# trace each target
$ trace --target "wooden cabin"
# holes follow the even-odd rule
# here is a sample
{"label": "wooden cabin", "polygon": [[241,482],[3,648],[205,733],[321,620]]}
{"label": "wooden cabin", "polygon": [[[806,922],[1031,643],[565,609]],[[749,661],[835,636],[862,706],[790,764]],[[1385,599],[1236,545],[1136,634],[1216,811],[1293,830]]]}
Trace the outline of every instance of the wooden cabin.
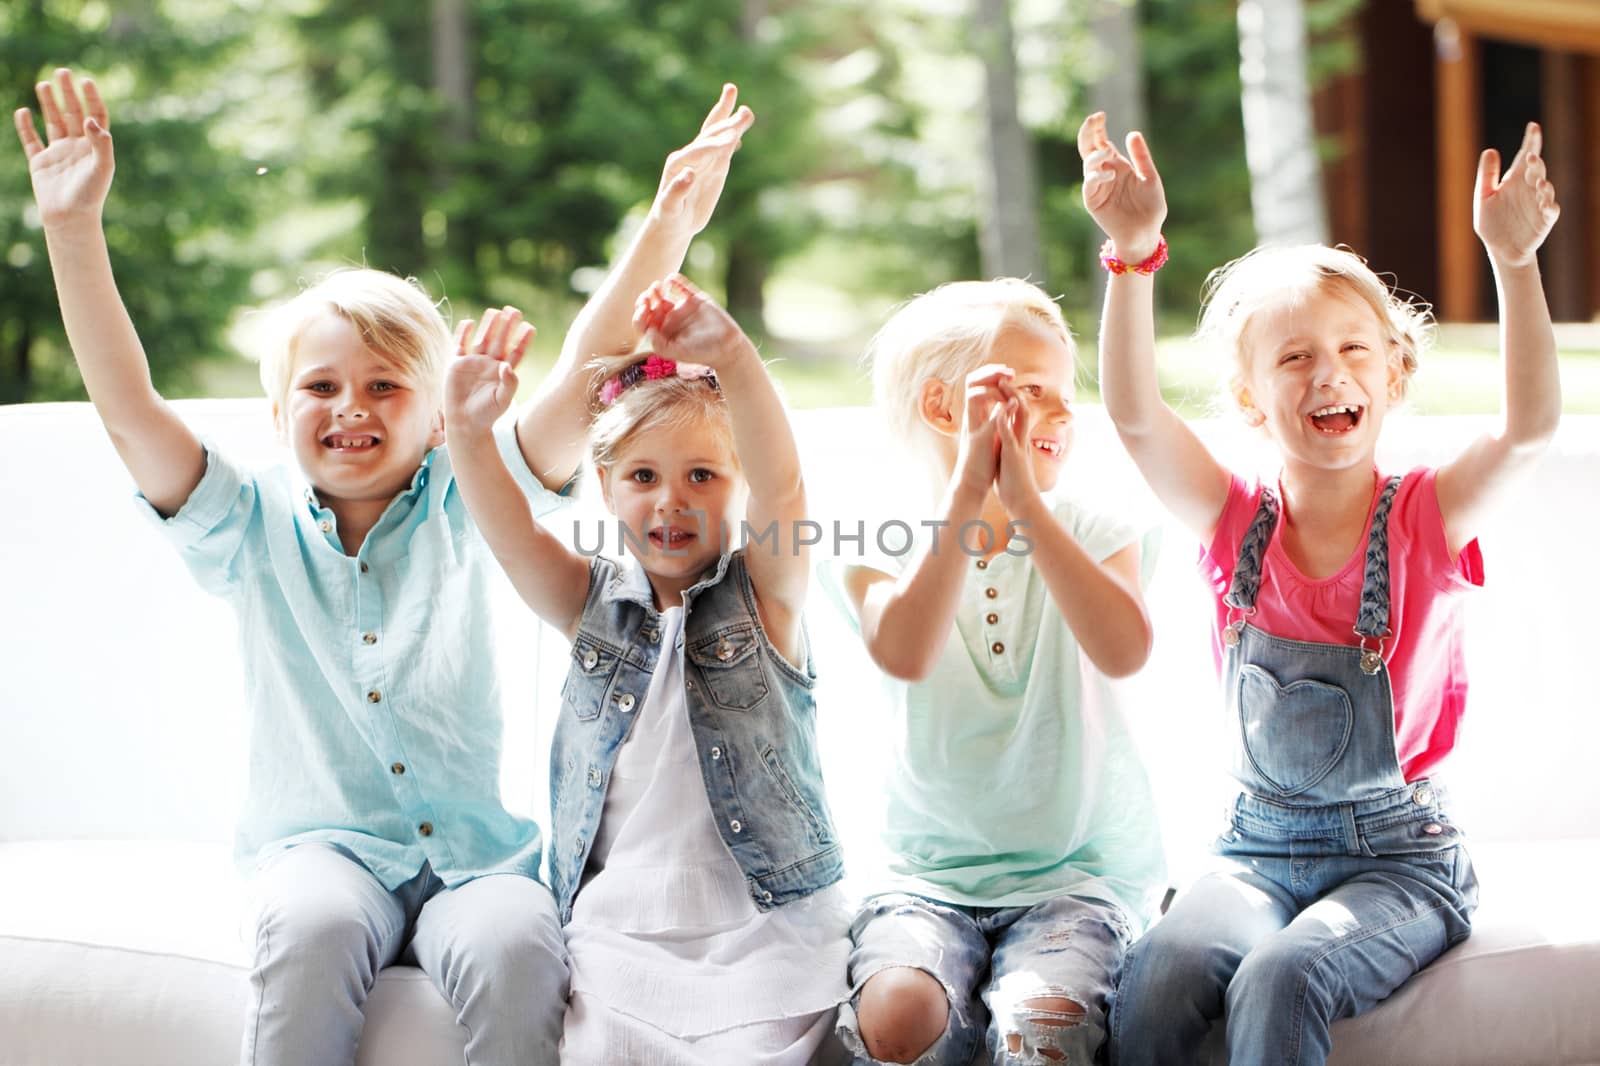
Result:
{"label": "wooden cabin", "polygon": [[1600,320],[1600,0],[1370,0],[1347,28],[1361,56],[1356,70],[1321,89],[1315,102],[1319,130],[1338,146],[1325,170],[1331,237],[1362,252],[1378,270],[1394,274],[1401,286],[1432,300],[1442,321],[1476,321],[1495,317],[1493,279],[1471,223],[1473,186],[1479,149],[1494,145],[1508,163],[1530,118],[1545,128],[1545,157],[1562,206],[1562,218],[1540,256],[1554,318],[1563,321]]}

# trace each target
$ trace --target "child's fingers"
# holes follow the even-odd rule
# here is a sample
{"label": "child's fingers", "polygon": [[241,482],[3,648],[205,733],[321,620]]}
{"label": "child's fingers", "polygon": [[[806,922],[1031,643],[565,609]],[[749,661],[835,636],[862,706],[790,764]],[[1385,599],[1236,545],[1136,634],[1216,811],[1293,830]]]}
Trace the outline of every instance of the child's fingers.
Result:
{"label": "child's fingers", "polygon": [[1493,148],[1487,148],[1480,155],[1476,180],[1476,193],[1479,200],[1485,199],[1493,193],[1497,187],[1500,168],[1500,159],[1498,151]]}
{"label": "child's fingers", "polygon": [[1139,131],[1131,131],[1126,138],[1128,157],[1138,177],[1143,181],[1149,181],[1157,176],[1153,155],[1143,134]]}
{"label": "child's fingers", "polygon": [[505,362],[508,369],[513,369],[519,365],[537,331],[531,323],[522,320],[516,327],[511,336],[510,346]]}
{"label": "child's fingers", "polygon": [[1523,140],[1512,164],[1513,168],[1520,161],[1537,158],[1542,150],[1542,130],[1537,122],[1529,122],[1526,126]]}
{"label": "child's fingers", "polygon": [[46,134],[49,141],[53,142],[66,136],[66,124],[56,100],[54,87],[47,81],[40,81],[35,87],[45,125]]}
{"label": "child's fingers", "polygon": [[68,136],[81,136],[83,131],[84,110],[70,68],[58,68],[55,73],[56,84],[60,92]]}
{"label": "child's fingers", "polygon": [[488,322],[481,343],[483,353],[497,359],[503,359],[505,341],[512,327],[521,317],[520,312],[513,308],[501,308],[497,312],[492,322]]}
{"label": "child's fingers", "polygon": [[14,123],[26,156],[30,160],[38,153],[44,149],[44,145],[39,138],[30,109],[25,107],[16,109],[14,113]]}
{"label": "child's fingers", "polygon": [[471,337],[473,328],[477,322],[472,319],[466,319],[459,323],[455,331],[455,342],[457,355],[466,355],[469,341]]}
{"label": "child's fingers", "polygon": [[732,83],[724,83],[718,101],[714,104],[703,123],[700,132],[705,132],[713,125],[732,114],[737,97],[737,86]]}
{"label": "child's fingers", "polygon": [[677,172],[668,183],[662,194],[661,203],[663,210],[669,210],[676,207],[687,194],[695,179],[695,169],[691,166],[687,166]]}
{"label": "child's fingers", "polygon": [[1107,142],[1105,134],[1105,112],[1095,112],[1086,117],[1079,130],[1077,141],[1080,156],[1086,160],[1092,154]]}
{"label": "child's fingers", "polygon": [[97,123],[103,129],[109,132],[109,116],[107,108],[96,84],[92,78],[84,78],[80,84],[87,107],[87,115]]}

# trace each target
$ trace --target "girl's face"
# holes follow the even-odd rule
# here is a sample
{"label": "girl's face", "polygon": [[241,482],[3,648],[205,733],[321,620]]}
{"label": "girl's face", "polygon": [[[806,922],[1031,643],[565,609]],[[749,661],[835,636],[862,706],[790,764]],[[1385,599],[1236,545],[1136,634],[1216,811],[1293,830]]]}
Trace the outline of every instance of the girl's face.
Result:
{"label": "girl's face", "polygon": [[1329,470],[1371,466],[1382,419],[1398,395],[1400,356],[1374,309],[1358,297],[1339,288],[1320,287],[1298,300],[1282,299],[1253,313],[1240,340],[1246,370],[1240,402],[1248,422],[1264,428],[1277,444],[1286,464]]}
{"label": "girl's face", "polygon": [[1041,492],[1053,489],[1059,480],[1060,469],[1073,440],[1073,415],[1070,405],[1074,397],[1074,368],[1072,352],[1060,337],[1036,329],[1012,326],[1003,331],[997,339],[992,360],[1010,367],[1015,372],[1011,383],[1020,396],[1027,415],[1028,424],[1026,441],[1036,483]]}
{"label": "girl's face", "polygon": [[438,400],[407,371],[394,365],[366,346],[355,327],[343,317],[328,311],[310,323],[300,336],[286,398],[272,411],[280,434],[324,504],[336,509],[341,502],[387,501],[409,486],[425,454],[444,439]]}
{"label": "girl's face", "polygon": [[743,514],[747,488],[732,451],[728,433],[702,419],[687,425],[656,427],[635,432],[618,451],[613,464],[598,471],[608,509],[627,527],[630,535],[624,540],[649,577],[660,608],[680,605],[682,591],[693,585],[721,556],[724,538],[733,538]]}

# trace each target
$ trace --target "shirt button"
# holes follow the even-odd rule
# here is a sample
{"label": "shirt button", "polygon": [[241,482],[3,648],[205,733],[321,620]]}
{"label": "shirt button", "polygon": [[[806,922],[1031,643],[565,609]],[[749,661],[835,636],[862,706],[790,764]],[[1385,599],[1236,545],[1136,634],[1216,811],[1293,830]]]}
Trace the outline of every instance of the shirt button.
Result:
{"label": "shirt button", "polygon": [[771,903],[774,897],[771,891],[764,891],[763,896],[764,902]]}
{"label": "shirt button", "polygon": [[372,690],[367,693],[366,697],[369,703],[376,704],[380,702],[382,698],[381,693],[377,690]]}
{"label": "shirt button", "polygon": [[365,645],[374,645],[377,641],[377,636],[375,632],[368,631],[362,635],[362,640]]}
{"label": "shirt button", "polygon": [[325,519],[319,522],[319,529],[326,534],[332,531],[333,525],[331,521]]}
{"label": "shirt button", "polygon": [[980,559],[975,563],[978,570],[985,570],[989,566],[988,561],[984,559]]}
{"label": "shirt button", "polygon": [[713,746],[710,751],[711,758],[714,760],[720,760],[722,756],[722,752],[719,746]]}
{"label": "shirt button", "polygon": [[733,833],[737,834],[742,832],[742,825],[740,821],[736,819],[730,821],[730,828]]}
{"label": "shirt button", "polygon": [[425,821],[419,825],[418,830],[419,834],[424,837],[428,837],[432,835],[433,831],[432,823]]}
{"label": "shirt button", "polygon": [[1002,642],[996,641],[991,646],[992,654],[999,655],[1004,653],[1005,647]]}
{"label": "shirt button", "polygon": [[653,628],[649,628],[644,631],[644,637],[647,641],[656,642],[659,638],[659,634],[657,630]]}
{"label": "shirt button", "polygon": [[1424,832],[1430,835],[1440,835],[1443,831],[1443,826],[1437,823],[1429,823],[1424,826]]}
{"label": "shirt button", "polygon": [[598,654],[592,649],[586,652],[582,661],[585,670],[592,670],[598,662]]}
{"label": "shirt button", "polygon": [[1416,789],[1413,798],[1418,805],[1426,806],[1432,802],[1433,796],[1431,789],[1426,786],[1423,786]]}
{"label": "shirt button", "polygon": [[717,658],[721,661],[727,661],[732,657],[734,650],[732,646],[726,639],[719,641],[716,650]]}
{"label": "shirt button", "polygon": [[991,612],[986,615],[985,620],[988,625],[993,625],[998,623],[999,617],[997,613]]}
{"label": "shirt button", "polygon": [[619,697],[618,702],[619,707],[622,712],[626,713],[631,711],[635,704],[635,699],[632,694],[624,693]]}
{"label": "shirt button", "polygon": [[392,774],[396,775],[400,775],[404,774],[406,769],[404,764],[397,761],[392,764],[390,768]]}
{"label": "shirt button", "polygon": [[598,787],[601,782],[601,772],[595,767],[590,767],[587,775],[588,783],[593,787]]}
{"label": "shirt button", "polygon": [[988,599],[995,599],[998,595],[998,589],[991,587],[985,589],[984,594]]}
{"label": "shirt button", "polygon": [[359,564],[359,569],[362,574],[368,573],[369,569],[368,563],[362,560]]}

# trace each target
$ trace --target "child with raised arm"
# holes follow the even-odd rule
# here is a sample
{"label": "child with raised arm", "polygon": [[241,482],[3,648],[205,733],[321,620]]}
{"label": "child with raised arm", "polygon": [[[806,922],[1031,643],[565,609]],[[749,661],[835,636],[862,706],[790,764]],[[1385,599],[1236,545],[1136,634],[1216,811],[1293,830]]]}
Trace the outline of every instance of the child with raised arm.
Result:
{"label": "child with raised arm", "polygon": [[[529,606],[573,641],[551,758],[551,881],[565,930],[572,975],[562,1061],[680,1066],[704,1062],[802,1064],[827,1040],[844,987],[848,918],[840,899],[841,856],[825,799],[815,737],[813,673],[801,618],[808,577],[806,538],[796,536],[806,508],[797,450],[780,401],[754,348],[727,313],[679,276],[652,285],[640,299],[635,320],[646,349],[604,362],[590,447],[599,486],[631,559],[586,558],[534,522],[494,442],[491,428],[515,392],[515,354],[465,340],[449,372],[446,415],[463,491],[496,556]],[[728,548],[729,526],[743,519],[761,538],[747,548]]]}
{"label": "child with raised arm", "polygon": [[1476,531],[1538,459],[1559,420],[1560,394],[1553,331],[1534,255],[1560,213],[1540,157],[1540,129],[1532,123],[1503,180],[1492,148],[1479,160],[1474,219],[1497,278],[1505,365],[1504,423],[1440,469],[1380,472],[1373,455],[1385,417],[1403,398],[1426,334],[1426,313],[1395,294],[1354,253],[1320,246],[1260,249],[1218,271],[1211,284],[1199,332],[1219,344],[1232,363],[1228,392],[1244,418],[1276,444],[1283,466],[1274,484],[1248,481],[1223,467],[1157,392],[1151,274],[1164,257],[1165,196],[1148,145],[1134,132],[1125,157],[1107,138],[1099,113],[1080,130],[1085,205],[1109,238],[1103,257],[1111,270],[1101,340],[1101,389],[1122,440],[1157,495],[1202,541],[1201,571],[1216,596],[1213,640],[1223,682],[1232,773],[1240,785],[1228,826],[1214,844],[1221,869],[1199,881],[1131,952],[1113,1011],[1112,1062],[1116,1064],[1193,1062],[1213,1021],[1225,1017],[1229,1060],[1241,1063],[1321,1064],[1330,1052],[1329,1025],[1370,1008],[1468,933],[1478,885],[1436,773],[1455,742],[1467,692],[1461,621],[1464,594],[1483,580]]}
{"label": "child with raised arm", "polygon": [[883,327],[871,344],[875,400],[894,434],[931,467],[940,495],[933,533],[900,556],[846,561],[833,581],[872,658],[887,676],[896,739],[887,785],[891,890],[870,897],[854,921],[850,977],[854,998],[841,1012],[841,1036],[859,1063],[967,1064],[983,1044],[992,1062],[1090,1061],[1104,1040],[1107,1001],[1127,945],[1148,918],[1165,876],[1149,785],[1120,711],[1102,681],[1136,672],[1148,656],[1152,635],[1139,592],[1139,548],[1134,530],[1065,497],[1050,499],[1073,438],[1074,344],[1060,309],[1041,290],[1021,279],[951,283],[911,301]]}
{"label": "child with raised arm", "polygon": [[[554,1061],[569,980],[554,899],[537,877],[542,845],[536,824],[506,811],[499,796],[500,707],[487,605],[491,562],[462,503],[442,441],[443,373],[452,339],[436,307],[415,284],[375,270],[338,271],[276,312],[277,343],[262,359],[262,379],[295,466],[250,473],[197,439],[153,389],[143,351],[115,287],[100,221],[114,166],[107,111],[92,81],[62,71],[38,89],[50,144],[42,145],[26,108],[14,116],[30,166],[68,335],[90,396],[144,498],[200,582],[236,608],[252,724],[249,786],[235,846],[260,899],[242,1053],[245,1064],[354,1063],[366,997],[380,968],[406,955],[428,972],[462,1024],[467,1063],[502,1064]],[[545,435],[538,401],[494,434],[526,507],[547,512],[576,464],[580,442]],[[656,254],[681,256],[693,228],[683,208],[690,183],[670,163],[656,207],[639,240]],[[710,176],[725,172],[732,144],[705,145],[703,137],[683,151]],[[516,311],[495,312],[501,336],[527,341]]]}

